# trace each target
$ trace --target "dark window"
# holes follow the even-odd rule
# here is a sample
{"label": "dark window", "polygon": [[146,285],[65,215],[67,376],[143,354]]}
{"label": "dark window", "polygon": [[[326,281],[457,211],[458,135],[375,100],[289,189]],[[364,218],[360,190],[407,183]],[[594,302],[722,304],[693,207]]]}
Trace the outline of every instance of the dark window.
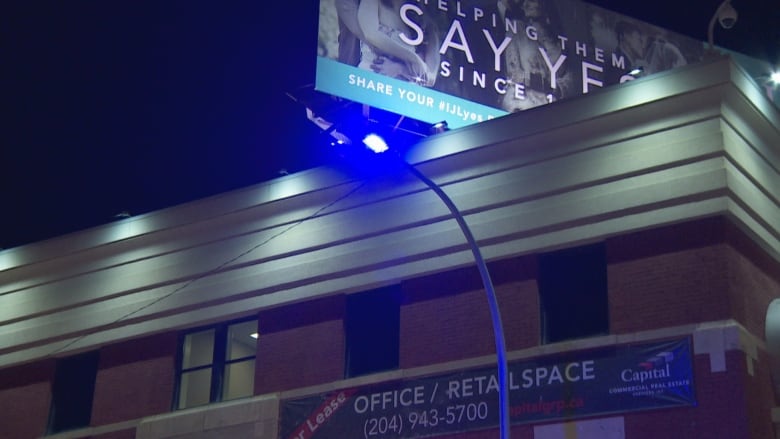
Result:
{"label": "dark window", "polygon": [[189,332],[182,337],[180,347],[177,374],[177,394],[175,408],[180,409],[198,406],[214,402],[234,399],[253,395],[254,389],[255,362],[257,347],[257,320],[221,324]]}
{"label": "dark window", "polygon": [[351,377],[398,368],[399,362],[400,299],[400,289],[396,286],[354,294],[347,296],[345,322],[346,344],[346,360],[345,377]]}
{"label": "dark window", "polygon": [[567,249],[539,255],[539,287],[541,306],[543,344],[603,334],[609,332],[608,321],[607,279],[605,246],[601,243],[597,244]]}
{"label": "dark window", "polygon": [[52,399],[49,416],[48,433],[56,433],[73,429],[87,427],[90,423],[98,361],[98,352],[91,352],[63,359],[57,361],[52,391]]}

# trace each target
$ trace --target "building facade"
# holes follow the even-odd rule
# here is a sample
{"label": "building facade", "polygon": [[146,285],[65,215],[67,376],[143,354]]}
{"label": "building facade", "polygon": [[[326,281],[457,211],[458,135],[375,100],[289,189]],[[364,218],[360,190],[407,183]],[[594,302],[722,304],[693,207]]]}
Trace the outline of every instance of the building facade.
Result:
{"label": "building facade", "polygon": [[[311,170],[229,193],[0,253],[0,438],[186,438],[433,437],[468,439],[497,437],[494,335],[483,287],[463,235],[442,202],[415,177],[404,172],[363,173],[345,165]],[[463,212],[488,262],[499,301],[511,371],[512,438],[762,438],[777,437],[774,363],[765,334],[767,308],[780,294],[780,113],[742,69],[723,57],[428,138],[411,147],[405,159],[439,184]],[[433,401],[440,383],[448,388],[443,406]],[[622,388],[602,381],[613,367]]]}

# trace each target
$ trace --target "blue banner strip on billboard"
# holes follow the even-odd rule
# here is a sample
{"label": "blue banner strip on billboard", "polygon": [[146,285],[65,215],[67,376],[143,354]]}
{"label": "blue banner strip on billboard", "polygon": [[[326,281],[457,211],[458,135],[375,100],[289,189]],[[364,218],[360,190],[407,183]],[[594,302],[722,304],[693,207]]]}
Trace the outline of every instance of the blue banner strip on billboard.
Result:
{"label": "blue banner strip on billboard", "polygon": [[507,112],[453,96],[406,81],[392,78],[344,64],[327,58],[319,57],[317,63],[316,89],[320,91],[379,108],[429,123],[446,122],[450,128],[456,128],[505,115]]}
{"label": "blue banner strip on billboard", "polygon": [[[557,421],[600,415],[654,409],[696,405],[690,340],[686,338],[662,342],[610,347],[513,362],[509,364],[510,416],[512,424]],[[498,385],[495,368],[483,368],[427,377],[347,389],[304,398],[281,401],[280,439],[342,438],[410,438],[498,427]]]}

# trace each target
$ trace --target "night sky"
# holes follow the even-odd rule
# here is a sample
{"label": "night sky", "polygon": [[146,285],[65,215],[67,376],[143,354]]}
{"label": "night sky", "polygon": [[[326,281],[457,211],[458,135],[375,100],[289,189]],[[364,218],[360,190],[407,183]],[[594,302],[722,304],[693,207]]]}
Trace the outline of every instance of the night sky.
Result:
{"label": "night sky", "polygon": [[[314,147],[315,127],[305,119],[304,110],[284,93],[314,82],[318,10],[317,1],[231,1],[223,2],[148,0],[120,1],[80,1],[20,2],[0,15],[0,52],[2,56],[4,113],[0,133],[0,248],[9,248],[112,221],[120,211],[140,214],[276,178],[282,169],[291,173],[322,164],[328,152]],[[780,5],[777,0],[733,0],[741,18],[733,30],[716,29],[716,44],[780,63]],[[654,1],[597,0],[593,3],[702,40],[706,39],[707,24],[720,0]]]}

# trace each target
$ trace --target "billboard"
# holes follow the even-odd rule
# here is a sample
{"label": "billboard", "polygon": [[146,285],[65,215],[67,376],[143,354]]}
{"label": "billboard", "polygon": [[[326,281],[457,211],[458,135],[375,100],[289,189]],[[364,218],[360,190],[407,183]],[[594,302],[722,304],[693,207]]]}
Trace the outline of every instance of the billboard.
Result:
{"label": "billboard", "polygon": [[635,79],[628,73],[637,68],[647,75],[701,60],[705,49],[702,42],[575,0],[320,0],[320,10],[316,89],[327,93],[431,123],[445,120],[454,128],[586,93],[602,87]]}
{"label": "billboard", "polygon": [[[608,347],[590,351],[574,352],[509,363],[510,422],[514,424],[556,421],[615,413],[696,405],[690,340],[686,338],[660,342]],[[345,389],[308,397],[283,400],[281,405],[279,439],[354,438],[412,438],[498,427],[498,385],[496,367],[486,367],[439,375]]]}

